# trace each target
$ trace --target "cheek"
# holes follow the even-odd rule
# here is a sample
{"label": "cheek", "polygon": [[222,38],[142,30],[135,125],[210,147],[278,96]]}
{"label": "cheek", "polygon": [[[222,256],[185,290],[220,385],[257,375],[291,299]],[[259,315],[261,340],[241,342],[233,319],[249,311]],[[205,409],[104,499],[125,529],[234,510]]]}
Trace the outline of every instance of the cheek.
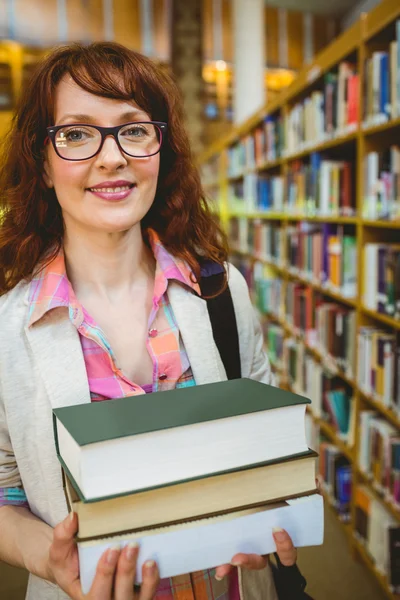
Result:
{"label": "cheek", "polygon": [[136,174],[138,181],[146,182],[150,185],[156,185],[157,183],[159,171],[159,163],[160,165],[159,155],[156,155],[148,160],[138,161],[133,166],[134,171]]}
{"label": "cheek", "polygon": [[53,163],[53,178],[55,189],[60,192],[67,186],[69,193],[73,193],[73,188],[78,187],[82,190],[85,186],[85,182],[87,178],[87,166],[82,163],[80,164],[69,161],[64,161],[59,159]]}

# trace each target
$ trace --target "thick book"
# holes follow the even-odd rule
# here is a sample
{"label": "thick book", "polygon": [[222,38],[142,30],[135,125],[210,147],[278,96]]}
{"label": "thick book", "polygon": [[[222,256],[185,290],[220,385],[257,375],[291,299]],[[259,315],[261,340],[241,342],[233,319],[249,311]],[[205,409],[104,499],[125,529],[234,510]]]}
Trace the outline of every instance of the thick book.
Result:
{"label": "thick book", "polygon": [[243,552],[264,555],[277,551],[272,532],[275,527],[283,528],[290,534],[295,548],[323,544],[324,521],[323,516],[323,497],[316,493],[310,496],[288,500],[284,502],[246,510],[206,519],[195,520],[180,525],[176,525],[97,540],[77,543],[79,556],[80,574],[83,593],[87,594],[93,581],[98,561],[104,551],[116,544],[122,547],[132,541],[136,541],[140,548],[136,573],[137,583],[141,583],[141,567],[149,559],[157,562],[161,578],[171,577],[215,567],[224,564],[229,564],[235,554]]}
{"label": "thick book", "polygon": [[304,421],[305,410],[308,399],[266,384],[245,378],[144,395],[121,398],[100,403],[83,404],[54,409],[54,428],[56,447],[59,458],[81,498],[93,501],[119,495],[235,470],[280,458],[297,455],[308,451]]}
{"label": "thick book", "polygon": [[69,508],[78,514],[79,526],[78,536],[80,540],[173,523],[256,506],[302,495],[309,495],[315,488],[315,463],[316,453],[310,450],[305,454],[294,458],[275,461],[265,465],[201,479],[121,496],[107,500],[87,503],[81,501],[67,475],[65,479],[66,494],[69,502]]}

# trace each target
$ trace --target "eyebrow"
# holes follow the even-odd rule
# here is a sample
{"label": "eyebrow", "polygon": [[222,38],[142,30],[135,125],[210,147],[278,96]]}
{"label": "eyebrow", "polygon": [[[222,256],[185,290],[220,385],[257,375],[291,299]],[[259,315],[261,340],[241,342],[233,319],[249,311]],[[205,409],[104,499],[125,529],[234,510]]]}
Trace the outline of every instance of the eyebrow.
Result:
{"label": "eyebrow", "polygon": [[[96,118],[92,116],[84,114],[66,114],[60,119],[59,124],[61,124],[67,121],[78,123],[96,124]],[[142,111],[138,110],[134,110],[122,114],[119,118],[120,123],[122,123],[137,120],[139,116],[140,120],[148,120],[147,115]]]}

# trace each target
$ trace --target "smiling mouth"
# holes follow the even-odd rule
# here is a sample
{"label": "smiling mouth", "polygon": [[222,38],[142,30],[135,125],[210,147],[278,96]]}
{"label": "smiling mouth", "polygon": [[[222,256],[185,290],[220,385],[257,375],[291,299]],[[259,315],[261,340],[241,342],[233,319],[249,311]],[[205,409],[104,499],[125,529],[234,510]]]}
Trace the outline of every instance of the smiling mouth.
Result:
{"label": "smiling mouth", "polygon": [[92,188],[87,188],[87,190],[92,192],[109,193],[116,193],[126,191],[135,187],[135,184],[131,184],[129,185],[113,187],[109,187],[99,188],[100,187]]}

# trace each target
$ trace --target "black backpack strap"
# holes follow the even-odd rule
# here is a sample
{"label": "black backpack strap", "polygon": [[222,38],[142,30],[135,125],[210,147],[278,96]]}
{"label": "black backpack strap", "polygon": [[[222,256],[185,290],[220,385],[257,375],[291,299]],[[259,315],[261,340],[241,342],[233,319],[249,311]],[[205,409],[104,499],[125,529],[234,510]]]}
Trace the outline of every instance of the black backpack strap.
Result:
{"label": "black backpack strap", "polygon": [[241,366],[237,325],[232,298],[229,286],[226,286],[223,292],[212,298],[206,298],[216,293],[223,287],[225,276],[225,271],[218,265],[219,268],[203,268],[200,283],[201,292],[206,301],[209,315],[213,332],[213,336],[222,360],[228,379],[236,379],[241,377]]}

